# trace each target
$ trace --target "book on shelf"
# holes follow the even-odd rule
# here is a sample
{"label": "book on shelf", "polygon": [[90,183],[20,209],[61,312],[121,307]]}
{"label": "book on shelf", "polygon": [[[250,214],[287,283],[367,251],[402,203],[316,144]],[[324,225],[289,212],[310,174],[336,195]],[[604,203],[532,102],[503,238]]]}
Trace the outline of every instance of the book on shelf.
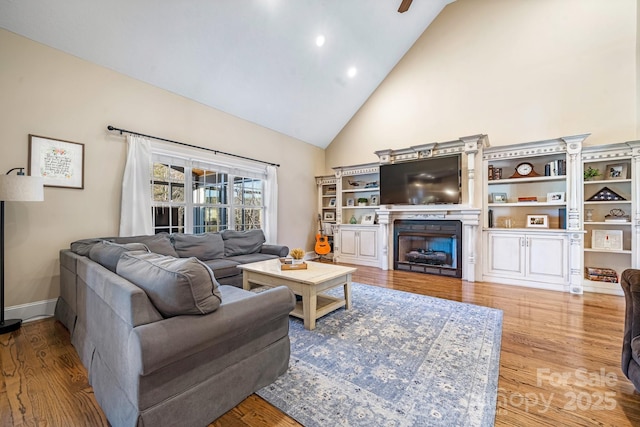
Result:
{"label": "book on shelf", "polygon": [[545,176],[561,176],[566,175],[566,160],[560,159],[549,162],[545,164]]}
{"label": "book on shelf", "polygon": [[617,273],[614,269],[597,267],[587,267],[589,266],[585,267],[585,268],[588,274],[617,277]]}
{"label": "book on shelf", "polygon": [[518,197],[518,202],[537,202],[537,197],[533,196],[534,197]]}
{"label": "book on shelf", "polygon": [[617,283],[618,281],[617,277],[609,276],[589,275],[586,278],[592,281],[606,282],[609,283]]}
{"label": "book on shelf", "polygon": [[494,167],[493,165],[489,165],[488,168],[488,180],[497,180],[502,179],[502,168]]}
{"label": "book on shelf", "polygon": [[587,279],[594,281],[606,282],[610,283],[614,283],[618,282],[618,276],[616,271],[612,269],[608,268],[592,267],[585,267],[585,275]]}

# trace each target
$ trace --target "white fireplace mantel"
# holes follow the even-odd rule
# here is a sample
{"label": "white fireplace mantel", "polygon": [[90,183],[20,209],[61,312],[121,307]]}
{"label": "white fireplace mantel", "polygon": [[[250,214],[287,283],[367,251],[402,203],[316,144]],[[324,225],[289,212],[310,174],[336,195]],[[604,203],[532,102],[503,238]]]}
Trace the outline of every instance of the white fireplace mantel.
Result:
{"label": "white fireplace mantel", "polygon": [[480,276],[478,251],[480,218],[481,209],[465,205],[388,205],[380,207],[376,212],[378,216],[378,222],[382,228],[381,257],[381,269],[386,270],[393,269],[393,251],[394,221],[399,220],[456,220],[462,222],[462,280],[473,282]]}

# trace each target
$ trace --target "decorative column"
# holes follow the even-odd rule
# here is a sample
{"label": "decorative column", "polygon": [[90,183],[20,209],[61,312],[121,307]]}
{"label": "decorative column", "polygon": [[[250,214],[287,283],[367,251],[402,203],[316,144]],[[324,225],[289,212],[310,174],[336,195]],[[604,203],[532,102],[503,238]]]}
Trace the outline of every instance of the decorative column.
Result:
{"label": "decorative column", "polygon": [[464,144],[464,151],[467,156],[467,177],[468,187],[467,202],[469,206],[476,207],[475,192],[475,162],[476,156],[482,146],[488,147],[489,145],[486,135],[473,135],[475,136],[461,137],[460,139]]}
{"label": "decorative column", "polygon": [[392,241],[391,233],[393,233],[393,228],[390,222],[390,211],[384,208],[377,211],[378,219],[378,223],[381,227],[381,247],[380,268],[383,270],[393,270],[393,254],[389,246]]}
{"label": "decorative column", "polygon": [[569,242],[569,291],[574,294],[583,294],[583,266],[582,266],[584,242],[584,234],[582,226],[581,211],[583,196],[583,186],[582,161],[581,157],[582,143],[590,134],[583,134],[561,138],[566,144],[567,155],[566,162],[566,170],[567,186],[566,191],[567,211],[567,226]]}

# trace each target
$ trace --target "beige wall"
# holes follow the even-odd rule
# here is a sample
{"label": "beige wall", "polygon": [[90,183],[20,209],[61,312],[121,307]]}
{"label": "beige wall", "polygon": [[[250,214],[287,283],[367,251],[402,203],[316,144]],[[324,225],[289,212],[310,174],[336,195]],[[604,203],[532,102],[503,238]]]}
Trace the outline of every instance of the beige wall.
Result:
{"label": "beige wall", "polygon": [[592,133],[585,143],[590,146],[636,139],[638,94],[636,90],[637,0],[458,0],[447,6],[327,149],[327,169],[337,165],[376,161],[375,150],[387,148],[402,148],[429,142],[453,140],[461,136],[485,133],[492,145],[504,145],[583,133]]}
{"label": "beige wall", "polygon": [[292,247],[313,248],[316,213],[315,176],[323,172],[324,151],[318,148],[213,109],[5,31],[0,29],[0,147],[0,174],[16,166],[27,166],[28,133],[84,143],[86,158],[84,190],[45,188],[45,201],[41,203],[5,203],[6,305],[11,306],[55,298],[59,295],[58,251],[75,239],[117,234],[118,228],[121,180],[126,151],[124,138],[105,131],[109,125],[282,164],[279,170],[279,241]]}

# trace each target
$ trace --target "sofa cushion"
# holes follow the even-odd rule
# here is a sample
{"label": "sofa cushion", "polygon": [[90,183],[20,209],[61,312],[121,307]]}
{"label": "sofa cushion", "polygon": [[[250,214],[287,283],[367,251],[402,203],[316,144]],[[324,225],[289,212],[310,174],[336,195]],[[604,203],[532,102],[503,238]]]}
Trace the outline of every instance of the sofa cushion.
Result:
{"label": "sofa cushion", "polygon": [[240,231],[230,230],[225,230],[221,233],[224,241],[224,249],[226,257],[255,253],[260,251],[262,245],[266,240],[263,232],[260,228],[253,230]]}
{"label": "sofa cushion", "polygon": [[140,251],[149,252],[149,248],[145,245],[141,243],[135,243],[119,244],[107,241],[101,241],[101,242],[94,244],[89,251],[89,258],[107,268],[113,272],[116,272],[116,266],[121,255],[126,252],[133,251]]}
{"label": "sofa cushion", "polygon": [[224,257],[224,243],[222,237],[219,233],[187,234],[179,233],[174,233],[172,237],[175,250],[180,258],[195,257],[203,261],[215,259],[219,259]]}
{"label": "sofa cushion", "polygon": [[154,235],[147,235],[128,237],[118,237],[113,239],[114,242],[122,244],[129,243],[143,243],[148,247],[150,251],[159,254],[177,257],[179,257],[172,245],[170,237],[168,233],[159,233]]}
{"label": "sofa cushion", "polygon": [[105,239],[97,238],[92,238],[88,239],[84,239],[72,242],[70,245],[70,250],[76,254],[82,256],[87,256],[88,258],[91,249],[94,245],[105,241]]}
{"label": "sofa cushion", "polygon": [[122,255],[117,265],[116,272],[145,291],[154,305],[163,316],[169,317],[187,314],[206,314],[214,311],[220,306],[221,296],[217,282],[210,268],[195,258],[176,258],[153,253],[127,252]]}
{"label": "sofa cushion", "polygon": [[242,273],[240,269],[236,268],[240,263],[236,261],[228,259],[217,259],[213,260],[203,261],[213,272],[215,277],[218,279],[237,275]]}

